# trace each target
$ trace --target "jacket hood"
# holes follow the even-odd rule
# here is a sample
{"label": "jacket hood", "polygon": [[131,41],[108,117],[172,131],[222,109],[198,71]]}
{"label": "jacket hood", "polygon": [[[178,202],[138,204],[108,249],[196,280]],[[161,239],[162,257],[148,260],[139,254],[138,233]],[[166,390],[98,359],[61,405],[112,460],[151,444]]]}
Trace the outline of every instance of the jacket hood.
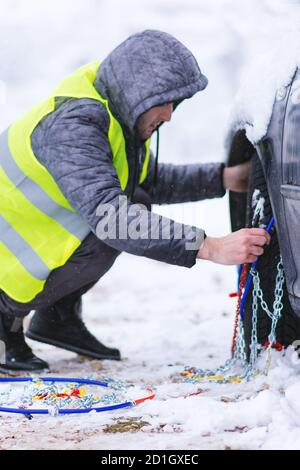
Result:
{"label": "jacket hood", "polygon": [[148,30],[131,36],[112,51],[100,65],[94,85],[104,98],[108,100],[114,114],[119,119],[133,132],[138,117],[152,107],[171,102],[176,106],[183,100],[189,98],[207,86],[208,80],[202,73],[193,54],[181,43],[168,33],[154,30]]}

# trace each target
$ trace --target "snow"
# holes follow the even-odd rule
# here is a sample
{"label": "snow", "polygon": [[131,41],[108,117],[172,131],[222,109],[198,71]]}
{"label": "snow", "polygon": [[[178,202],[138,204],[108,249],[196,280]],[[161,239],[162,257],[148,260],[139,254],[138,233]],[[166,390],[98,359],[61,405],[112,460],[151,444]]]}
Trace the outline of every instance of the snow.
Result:
{"label": "snow", "polygon": [[[156,398],[132,409],[83,416],[61,417],[35,417],[30,421],[21,416],[0,414],[0,449],[300,449],[299,363],[291,347],[285,354],[274,351],[272,366],[268,376],[261,374],[249,383],[223,385],[203,383],[194,385],[178,382],[178,376],[185,366],[216,367],[229,357],[236,302],[227,295],[236,289],[236,268],[219,266],[200,261],[190,270],[122,254],[110,271],[85,298],[84,305],[86,322],[91,330],[106,344],[119,347],[123,357],[122,362],[90,361],[65,351],[30,341],[36,353],[51,363],[51,374],[85,377],[92,373],[96,377],[109,376],[143,388],[156,387]],[[237,0],[169,0],[87,1],[55,0],[47,2],[12,0],[0,0],[1,71],[0,76],[0,124],[1,130],[34,103],[45,97],[60,79],[81,64],[105,56],[111,49],[130,34],[148,27],[167,30],[191,48],[210,82],[207,89],[179,107],[171,123],[163,126],[161,134],[161,160],[179,162],[214,161],[223,159],[224,136],[228,128],[229,113],[242,76],[242,71],[257,55],[282,42],[276,56],[270,55],[273,68],[264,67],[249,74],[250,82],[235,108],[235,122],[249,120],[255,126],[247,128],[248,137],[255,140],[265,131],[275,90],[289,81],[299,57],[293,42],[284,50],[284,38],[286,31],[296,39],[299,4],[294,2],[251,0],[244,2]],[[220,200],[177,206],[155,208],[161,213],[204,228],[211,236],[222,236],[230,231],[227,197]],[[147,422],[137,433],[108,433],[114,424],[130,423]],[[198,395],[185,397],[195,391],[203,391]],[[262,369],[267,358],[261,357]]]}
{"label": "snow", "polygon": [[260,227],[265,228],[265,224],[261,223],[264,218],[264,211],[265,199],[261,194],[260,190],[256,188],[253,192],[252,199],[251,203],[252,203],[253,214],[252,221],[252,226],[256,226]]}
{"label": "snow", "polygon": [[300,33],[291,33],[276,41],[276,45],[271,51],[258,57],[252,65],[247,68],[247,72],[237,95],[232,112],[230,128],[230,135],[239,129],[246,129],[246,134],[249,140],[254,144],[258,142],[265,136],[272,113],[273,105],[276,96],[285,96],[285,89],[290,83],[295,73],[296,68],[300,66]]}

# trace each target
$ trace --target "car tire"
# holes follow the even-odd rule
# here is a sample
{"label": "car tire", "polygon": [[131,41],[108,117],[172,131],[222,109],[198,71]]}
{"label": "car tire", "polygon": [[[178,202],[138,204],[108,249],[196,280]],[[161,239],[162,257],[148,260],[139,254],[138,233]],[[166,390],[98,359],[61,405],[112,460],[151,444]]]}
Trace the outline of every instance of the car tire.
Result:
{"label": "car tire", "polygon": [[[259,273],[261,285],[265,300],[272,311],[277,270],[277,265],[280,258],[280,250],[276,230],[274,227],[271,232],[271,242],[269,246],[265,248],[265,252],[259,259],[257,269]],[[257,153],[254,153],[251,162],[251,171],[247,203],[246,226],[251,228],[253,216],[252,198],[255,190],[260,190],[261,196],[265,199],[264,208],[264,213],[260,223],[267,226],[272,216],[272,211],[265,178],[262,166]],[[283,308],[280,320],[277,325],[276,334],[276,341],[285,347],[293,343],[295,340],[300,339],[300,319],[296,316],[291,307],[286,286],[284,283],[283,292]],[[249,348],[251,340],[252,322],[252,316],[253,296],[252,298],[253,285],[250,290],[245,304],[244,313],[244,325],[246,349],[249,357]],[[258,311],[257,336],[259,344],[264,345],[268,340],[271,328],[271,321],[259,304]]]}

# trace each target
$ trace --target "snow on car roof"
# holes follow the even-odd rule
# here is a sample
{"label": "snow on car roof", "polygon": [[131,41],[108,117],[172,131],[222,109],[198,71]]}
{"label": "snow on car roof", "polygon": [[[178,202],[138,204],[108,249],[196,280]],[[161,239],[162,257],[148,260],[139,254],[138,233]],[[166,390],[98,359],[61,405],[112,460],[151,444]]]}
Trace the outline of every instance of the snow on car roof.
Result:
{"label": "snow on car roof", "polygon": [[277,93],[280,95],[290,83],[295,73],[297,67],[300,67],[300,32],[293,32],[278,39],[267,54],[260,54],[245,70],[241,85],[234,102],[229,121],[229,129],[226,138],[225,147],[229,148],[232,138],[236,131],[240,129],[245,129],[247,138],[254,144],[260,141],[266,133],[271,118],[274,101]]}

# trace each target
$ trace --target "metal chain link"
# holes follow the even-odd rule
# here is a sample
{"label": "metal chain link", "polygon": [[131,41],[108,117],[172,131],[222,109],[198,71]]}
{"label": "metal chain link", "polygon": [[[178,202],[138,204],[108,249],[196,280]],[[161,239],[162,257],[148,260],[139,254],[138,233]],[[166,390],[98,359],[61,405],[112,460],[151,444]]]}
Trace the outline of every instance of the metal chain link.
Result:
{"label": "metal chain link", "polygon": [[[271,330],[268,337],[269,341],[269,356],[265,372],[269,369],[271,357],[271,347],[276,341],[276,328],[282,312],[283,306],[282,300],[283,296],[283,285],[285,280],[283,266],[281,256],[277,265],[277,272],[275,284],[275,289],[273,307],[273,311],[270,310],[263,297],[263,293],[260,284],[260,278],[257,270],[251,269],[251,273],[253,277],[253,290],[252,295],[253,299],[252,310],[252,325],[249,363],[247,359],[245,337],[243,323],[240,318],[236,347],[233,356],[222,365],[215,369],[207,369],[185,368],[185,370],[190,372],[195,376],[186,379],[186,381],[191,382],[195,381],[195,377],[198,377],[198,380],[204,380],[213,381],[217,379],[218,383],[227,383],[236,379],[243,379],[248,380],[257,374],[257,360],[260,347],[257,336],[258,308],[260,304],[264,312],[268,315],[271,320]],[[231,371],[237,363],[240,363],[242,370],[241,374],[232,374],[222,377],[217,377],[221,374],[225,374]]]}
{"label": "metal chain link", "polygon": [[[271,362],[271,348],[276,342],[276,328],[282,312],[283,306],[282,300],[283,298],[283,286],[285,281],[283,265],[281,255],[277,267],[277,273],[275,283],[274,300],[271,312],[267,303],[264,299],[263,292],[261,288],[259,272],[255,269],[251,268],[250,273],[253,277],[252,306],[252,323],[249,362],[247,358],[245,336],[243,321],[239,317],[238,330],[235,347],[232,357],[222,365],[215,369],[197,369],[193,367],[186,367],[187,376],[186,381],[194,382],[196,380],[204,380],[213,381],[217,380],[218,383],[227,383],[236,379],[239,381],[243,379],[248,380],[257,374],[257,363],[259,351],[261,347],[258,341],[257,333],[258,319],[258,309],[260,304],[263,311],[267,314],[271,321],[271,329],[268,338],[269,344],[267,349],[268,355],[265,373],[268,373]],[[254,213],[256,218],[257,211],[262,211],[262,198],[258,198]],[[233,373],[234,367],[240,363],[241,373]],[[219,375],[224,373],[224,377]]]}
{"label": "metal chain link", "polygon": [[[262,308],[272,321],[271,326],[271,331],[268,339],[271,345],[276,341],[276,327],[279,319],[280,319],[283,306],[282,300],[283,296],[284,273],[283,268],[282,260],[281,256],[277,265],[277,272],[275,286],[275,292],[273,306],[273,311],[271,312],[267,304],[263,299],[263,294],[262,290],[260,286],[260,280],[258,272],[254,270],[250,270],[253,276],[253,314],[256,308],[256,315],[257,311],[258,298]],[[254,336],[257,342],[257,337]]]}

